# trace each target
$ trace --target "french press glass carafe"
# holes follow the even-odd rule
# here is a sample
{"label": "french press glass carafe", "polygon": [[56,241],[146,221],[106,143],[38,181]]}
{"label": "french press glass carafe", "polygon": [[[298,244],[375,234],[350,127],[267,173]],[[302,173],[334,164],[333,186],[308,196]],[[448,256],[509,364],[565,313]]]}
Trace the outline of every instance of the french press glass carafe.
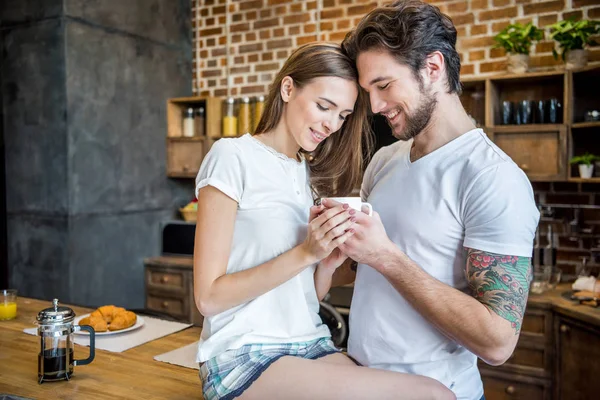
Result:
{"label": "french press glass carafe", "polygon": [[[40,351],[38,357],[38,378],[40,384],[45,381],[69,380],[73,372],[73,367],[79,365],[85,365],[90,363],[94,360],[95,354],[95,330],[90,326],[85,326],[73,325],[75,314],[71,308],[63,306],[58,306],[58,299],[53,299],[53,307],[40,311],[37,317],[38,331],[38,335],[40,338]],[[73,333],[82,330],[89,331],[90,345],[90,354],[88,358],[84,360],[73,360],[74,348]]]}

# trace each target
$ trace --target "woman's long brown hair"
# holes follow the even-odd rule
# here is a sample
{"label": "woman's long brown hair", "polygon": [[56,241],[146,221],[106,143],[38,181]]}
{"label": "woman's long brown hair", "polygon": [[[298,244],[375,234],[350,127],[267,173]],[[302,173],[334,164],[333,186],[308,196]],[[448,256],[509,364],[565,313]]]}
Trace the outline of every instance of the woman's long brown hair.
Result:
{"label": "woman's long brown hair", "polygon": [[290,76],[293,80],[295,86],[300,89],[316,78],[329,76],[342,78],[356,83],[359,92],[353,112],[346,118],[340,130],[330,135],[313,152],[309,153],[300,148],[300,152],[304,154],[309,166],[311,174],[310,179],[313,190],[318,197],[346,196],[360,184],[364,160],[370,153],[372,145],[372,132],[367,118],[368,108],[368,99],[366,94],[357,83],[358,75],[355,65],[347,56],[343,54],[339,45],[327,43],[311,43],[300,47],[289,57],[271,85],[265,101],[264,111],[254,134],[266,133],[274,129],[281,119],[285,105],[280,93],[283,77]]}

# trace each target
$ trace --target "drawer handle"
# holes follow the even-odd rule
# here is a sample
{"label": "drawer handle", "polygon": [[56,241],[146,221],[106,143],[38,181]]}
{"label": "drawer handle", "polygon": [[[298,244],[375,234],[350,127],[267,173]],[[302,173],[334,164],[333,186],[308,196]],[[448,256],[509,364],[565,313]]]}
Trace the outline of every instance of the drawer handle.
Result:
{"label": "drawer handle", "polygon": [[189,170],[189,165],[183,165],[182,169],[183,169],[184,172],[188,172]]}
{"label": "drawer handle", "polygon": [[560,326],[560,330],[562,333],[566,333],[570,331],[570,327],[566,325],[562,325]]}
{"label": "drawer handle", "polygon": [[163,283],[168,283],[169,281],[169,277],[167,276],[163,276],[160,278],[160,282]]}
{"label": "drawer handle", "polygon": [[168,308],[169,304],[168,301],[163,301],[161,305],[163,309],[164,308]]}
{"label": "drawer handle", "polygon": [[514,386],[510,385],[511,386],[506,387],[505,392],[510,395],[512,395],[516,393],[516,388]]}

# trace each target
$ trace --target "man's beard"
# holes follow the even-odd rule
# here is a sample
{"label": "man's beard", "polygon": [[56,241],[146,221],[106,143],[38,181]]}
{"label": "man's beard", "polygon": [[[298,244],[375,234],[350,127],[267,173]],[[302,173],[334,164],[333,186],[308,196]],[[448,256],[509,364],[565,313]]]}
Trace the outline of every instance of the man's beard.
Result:
{"label": "man's beard", "polygon": [[393,136],[400,140],[406,141],[418,136],[429,123],[437,104],[437,100],[434,94],[430,90],[426,91],[421,88],[422,99],[416,110],[412,113],[410,115],[403,110],[401,111],[404,115],[405,123],[404,129],[398,133],[392,125],[391,127]]}

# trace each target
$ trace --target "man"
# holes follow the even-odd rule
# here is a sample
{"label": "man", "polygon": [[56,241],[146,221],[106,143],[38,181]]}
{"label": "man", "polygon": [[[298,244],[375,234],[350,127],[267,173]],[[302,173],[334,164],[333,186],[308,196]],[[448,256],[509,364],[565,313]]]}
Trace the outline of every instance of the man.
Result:
{"label": "man", "polygon": [[488,139],[483,131],[475,127],[460,102],[460,59],[455,47],[456,31],[450,19],[433,6],[416,0],[409,0],[378,8],[367,15],[342,43],[345,52],[356,62],[361,87],[369,94],[372,111],[386,117],[398,142],[377,152],[365,173],[360,195],[378,212],[371,217],[358,212],[354,235],[340,249],[359,263],[350,316],[349,354],[365,366],[425,375],[437,379],[453,390],[459,399],[479,399],[483,397],[483,387],[476,363],[478,357],[492,366],[504,363],[512,353],[519,337],[531,276],[530,256],[539,216],[528,179],[511,159]]}

